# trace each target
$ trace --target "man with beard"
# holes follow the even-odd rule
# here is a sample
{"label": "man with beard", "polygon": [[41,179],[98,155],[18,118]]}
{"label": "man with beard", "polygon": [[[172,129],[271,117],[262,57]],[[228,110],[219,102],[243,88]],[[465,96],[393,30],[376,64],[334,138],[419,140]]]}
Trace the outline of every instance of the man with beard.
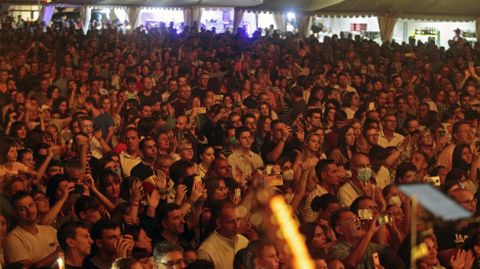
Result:
{"label": "man with beard", "polygon": [[27,268],[34,267],[40,268],[50,266],[57,258],[61,250],[56,237],[56,231],[52,226],[37,225],[38,218],[36,205],[31,195],[25,192],[19,192],[12,196],[11,202],[18,225],[6,236],[4,250],[6,264],[17,263]]}
{"label": "man with beard", "polygon": [[64,252],[65,258],[65,269],[71,269],[82,268],[85,258],[90,254],[93,241],[90,236],[87,224],[82,222],[75,221],[63,224],[59,229],[57,234],[57,238],[59,243],[61,247]]}

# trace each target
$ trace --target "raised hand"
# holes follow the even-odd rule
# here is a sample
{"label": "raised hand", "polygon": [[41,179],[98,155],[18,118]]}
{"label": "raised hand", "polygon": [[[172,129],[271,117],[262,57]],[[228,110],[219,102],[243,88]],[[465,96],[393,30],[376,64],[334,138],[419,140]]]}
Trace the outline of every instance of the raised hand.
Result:
{"label": "raised hand", "polygon": [[181,184],[177,186],[176,193],[175,202],[177,205],[181,205],[183,202],[186,196],[187,188],[185,185]]}
{"label": "raised hand", "polygon": [[158,190],[156,189],[154,189],[151,194],[147,194],[146,198],[147,204],[148,202],[149,207],[156,208],[158,207],[160,200],[160,195]]}

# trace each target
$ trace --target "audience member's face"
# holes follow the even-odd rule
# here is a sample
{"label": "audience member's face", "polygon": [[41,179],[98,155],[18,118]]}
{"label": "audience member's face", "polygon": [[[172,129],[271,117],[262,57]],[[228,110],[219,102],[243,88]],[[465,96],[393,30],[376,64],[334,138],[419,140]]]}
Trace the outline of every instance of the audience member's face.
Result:
{"label": "audience member's face", "polygon": [[261,256],[256,259],[256,263],[261,267],[258,268],[269,269],[278,269],[279,267],[279,258],[276,251],[275,247],[271,246],[265,246],[261,251],[260,255]]}
{"label": "audience member's face", "polygon": [[158,150],[162,151],[166,151],[170,149],[170,145],[169,138],[167,134],[160,134],[158,138]]}
{"label": "audience member's face", "polygon": [[215,152],[213,147],[210,147],[206,149],[200,157],[202,161],[208,165],[210,165],[215,158]]}
{"label": "audience member's face", "polygon": [[223,236],[228,238],[232,238],[238,234],[239,233],[240,225],[240,219],[237,215],[234,208],[229,207],[225,207],[221,212],[221,214],[219,214],[219,217],[216,222],[217,222],[217,231]]}
{"label": "audience member's face", "polygon": [[33,197],[33,199],[37,208],[38,213],[43,214],[45,214],[49,212],[50,208],[48,200],[44,194],[40,193],[36,193]]}
{"label": "audience member's face", "polygon": [[427,160],[425,158],[421,153],[417,152],[413,154],[412,154],[410,162],[416,167],[418,173],[419,172],[420,172],[427,168],[428,166]]}
{"label": "audience member's face", "polygon": [[140,229],[139,236],[138,234],[138,239],[135,243],[135,247],[145,250],[149,253],[151,253],[152,249],[152,247],[151,240],[143,229]]}
{"label": "audience member's face", "polygon": [[183,116],[179,116],[178,118],[177,116],[176,125],[176,129],[179,130],[185,130],[187,123],[187,117]]}
{"label": "audience member's face", "polygon": [[343,212],[340,217],[337,227],[335,227],[336,231],[340,234],[345,238],[360,238],[364,236],[365,232],[362,228],[361,222],[360,220],[353,212],[347,211],[348,212]]}
{"label": "audience member's face", "polygon": [[96,239],[96,244],[101,250],[102,251],[110,255],[115,255],[116,253],[116,248],[118,240],[120,240],[121,236],[121,232],[119,228],[115,228],[117,229],[105,229],[102,231],[100,239]]}
{"label": "audience member's face", "polygon": [[453,198],[457,203],[469,211],[473,213],[475,213],[477,200],[473,194],[470,191],[466,190],[459,189],[450,193],[449,196]]}
{"label": "audience member's face", "polygon": [[378,140],[379,136],[378,131],[377,129],[371,129],[366,132],[366,138],[367,142],[371,145],[376,145],[378,144]]}
{"label": "audience member's face", "polygon": [[112,176],[109,176],[107,180],[106,188],[105,191],[106,196],[110,198],[114,198],[115,199],[119,197],[120,193],[120,185],[118,181]]}
{"label": "audience member's face", "polygon": [[74,239],[69,239],[67,240],[72,240],[70,248],[71,247],[72,247],[76,249],[83,257],[90,255],[91,251],[91,247],[93,243],[93,241],[90,236],[88,229],[82,228],[77,228],[75,231],[76,235]]}
{"label": "audience member's face", "polygon": [[184,269],[186,266],[182,252],[178,251],[173,251],[166,254],[161,261],[157,261],[157,265],[159,269],[169,269],[173,268]]}
{"label": "audience member's face", "polygon": [[219,201],[227,199],[228,197],[229,190],[226,185],[224,180],[219,179],[216,187],[213,193],[212,194],[212,200],[217,201]]}
{"label": "audience member's face", "polygon": [[392,132],[395,131],[395,130],[397,126],[397,120],[395,116],[393,115],[388,115],[390,116],[386,116],[382,123],[382,128],[383,126],[384,130],[387,130]]}
{"label": "audience member's face", "polygon": [[251,133],[252,132],[247,131],[242,133],[241,133],[238,140],[239,144],[240,147],[244,149],[250,149],[253,142],[253,137]]}
{"label": "audience member's face", "polygon": [[93,209],[88,209],[80,213],[80,217],[82,220],[87,222],[93,225],[95,223],[101,219],[102,217],[102,215],[99,209],[97,208]]}
{"label": "audience member's face", "polygon": [[162,220],[162,226],[169,232],[176,235],[179,235],[184,232],[184,226],[185,222],[182,213],[179,209],[177,209],[169,212],[164,220]]}
{"label": "audience member's face", "polygon": [[319,113],[313,113],[308,119],[309,124],[313,126],[314,127],[321,127],[321,114]]}
{"label": "audience member's face", "polygon": [[329,185],[333,186],[337,186],[340,184],[341,180],[339,176],[338,169],[339,171],[337,164],[333,163],[332,164],[328,164],[324,171],[321,174],[322,180],[323,180]]}
{"label": "audience member's face", "polygon": [[314,232],[313,237],[310,244],[312,248],[317,249],[323,249],[327,246],[325,246],[327,243],[327,238],[324,229],[319,225],[317,225]]}
{"label": "audience member's face", "polygon": [[469,144],[473,138],[474,134],[470,125],[466,124],[461,124],[458,129],[454,135],[454,136],[457,141],[457,143],[464,143]]}
{"label": "audience member's face", "polygon": [[27,196],[25,197],[20,199],[16,201],[14,206],[15,214],[19,223],[22,224],[32,224],[36,223],[37,219],[37,209],[34,201],[31,196]]}
{"label": "audience member's face", "polygon": [[425,238],[423,242],[426,244],[428,250],[428,254],[424,257],[420,259],[420,262],[425,264],[428,266],[433,266],[438,265],[439,262],[437,256],[437,248],[436,244],[432,238],[428,237],[426,238]]}
{"label": "audience member's face", "polygon": [[232,174],[231,173],[230,167],[228,163],[225,159],[220,159],[216,162],[218,162],[216,165],[215,174],[219,177],[224,177],[222,178],[228,177]]}
{"label": "audience member's face", "polygon": [[142,153],[144,158],[147,159],[155,159],[157,155],[157,148],[156,144],[154,140],[151,139],[145,142],[144,143],[144,147]]}

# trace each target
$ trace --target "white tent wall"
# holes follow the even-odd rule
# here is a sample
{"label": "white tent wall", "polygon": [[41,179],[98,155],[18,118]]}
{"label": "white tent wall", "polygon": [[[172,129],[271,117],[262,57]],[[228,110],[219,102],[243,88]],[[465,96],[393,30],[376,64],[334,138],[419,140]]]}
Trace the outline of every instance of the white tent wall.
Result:
{"label": "white tent wall", "polygon": [[396,25],[394,30],[393,37],[398,43],[404,42],[408,42],[408,38],[414,34],[416,28],[432,27],[440,30],[440,38],[437,44],[438,45],[446,47],[448,46],[448,40],[452,39],[455,35],[454,30],[458,28],[464,31],[471,30],[469,31],[475,32],[476,28],[475,25],[475,21],[467,22],[449,22],[445,21],[441,22],[437,21],[423,21],[419,20],[399,19]]}
{"label": "white tent wall", "polygon": [[218,7],[220,8],[202,8],[201,22],[202,26],[205,26],[207,30],[211,30],[215,26],[217,33],[224,33],[227,28],[231,31],[239,26],[234,27],[235,13],[233,8]]}
{"label": "white tent wall", "polygon": [[325,28],[329,30],[329,35],[334,34],[338,34],[341,32],[351,32],[351,28],[352,24],[360,24],[362,23],[367,25],[367,31],[376,32],[380,32],[377,17],[355,17],[351,18],[333,17],[328,17],[326,18],[322,18],[322,22]]}

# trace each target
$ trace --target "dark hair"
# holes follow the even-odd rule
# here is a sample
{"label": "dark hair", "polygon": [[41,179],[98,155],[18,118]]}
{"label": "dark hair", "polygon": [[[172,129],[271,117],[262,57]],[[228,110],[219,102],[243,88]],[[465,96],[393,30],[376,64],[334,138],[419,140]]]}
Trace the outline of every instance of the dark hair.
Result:
{"label": "dark hair", "polygon": [[57,201],[56,194],[58,187],[60,183],[66,181],[70,182],[70,179],[64,174],[55,174],[49,181],[47,185],[46,194],[47,197],[51,206]]}
{"label": "dark hair", "polygon": [[15,204],[17,201],[22,199],[26,197],[31,197],[31,194],[27,192],[23,191],[21,191],[16,193],[11,197],[10,201],[11,207],[15,209]]}
{"label": "dark hair", "polygon": [[186,267],[186,269],[215,269],[215,264],[212,262],[208,260],[201,259],[197,259]]}
{"label": "dark hair", "polygon": [[300,233],[301,233],[305,236],[307,248],[311,251],[312,250],[311,243],[315,235],[315,231],[317,227],[319,227],[325,230],[320,224],[316,223],[303,223],[300,227]]}
{"label": "dark hair", "polygon": [[186,176],[186,170],[189,168],[194,166],[194,163],[190,161],[186,160],[179,160],[171,164],[169,171],[169,175],[172,180],[175,184],[177,184],[181,183]]}
{"label": "dark hair", "polygon": [[[156,144],[156,142],[152,137],[148,136],[144,138],[140,141],[139,146],[139,150],[143,152],[143,149],[144,151],[146,146],[145,144],[149,141],[154,141]],[[140,136],[140,131],[139,134]]]}
{"label": "dark hair", "polygon": [[114,182],[119,183],[120,185],[121,180],[119,176],[113,171],[108,169],[104,169],[100,174],[98,178],[98,182],[97,183],[98,187],[101,192],[105,193],[107,186],[108,178],[111,177],[113,178]]}
{"label": "dark hair", "polygon": [[151,118],[141,118],[137,124],[138,131],[138,135],[141,136],[150,136],[152,135],[155,128],[155,121]]}
{"label": "dark hair", "polygon": [[353,97],[357,94],[354,92],[348,92],[343,96],[342,101],[344,107],[350,107],[351,105],[351,104]]}
{"label": "dark hair", "polygon": [[336,163],[332,160],[330,159],[326,159],[324,160],[320,160],[315,166],[315,172],[319,180],[322,180],[321,175],[321,173],[325,171],[329,165],[334,164]]}
{"label": "dark hair", "polygon": [[416,172],[416,168],[415,165],[414,165],[409,162],[403,162],[398,165],[396,169],[395,180],[395,182],[400,183],[399,180],[404,177],[407,172],[412,171]]}
{"label": "dark hair", "polygon": [[23,127],[27,128],[26,127],[26,124],[22,121],[15,121],[14,123],[13,121],[9,134],[9,136],[16,138],[18,138],[17,133],[17,131]]}
{"label": "dark hair", "polygon": [[159,207],[157,211],[157,218],[161,223],[161,221],[166,219],[169,213],[175,210],[177,210],[181,208],[175,203],[168,203]]}
{"label": "dark hair", "polygon": [[335,229],[338,225],[342,214],[343,214],[346,212],[351,212],[350,209],[346,208],[342,208],[332,213],[329,223],[331,228],[334,230],[335,234],[337,234],[336,230]]}
{"label": "dark hair", "polygon": [[469,145],[465,144],[460,144],[455,146],[452,157],[452,169],[455,168],[459,169],[465,172],[469,171],[471,166],[471,165],[462,159],[462,153],[465,148],[468,148],[470,151]]}
{"label": "dark hair", "polygon": [[76,229],[80,228],[84,229],[88,231],[88,226],[86,223],[79,221],[74,221],[65,223],[62,226],[61,225],[57,232],[57,239],[62,250],[66,251],[68,247],[66,240],[69,238],[76,238]]}
{"label": "dark hair", "polygon": [[79,216],[80,218],[80,213],[92,209],[98,209],[100,205],[100,204],[97,198],[93,196],[89,196],[83,195],[76,200],[74,207],[74,211],[78,218]]}
{"label": "dark hair", "polygon": [[241,249],[235,254],[233,262],[233,269],[246,269],[245,259],[246,259],[247,252],[247,248],[246,247]]}
{"label": "dark hair", "polygon": [[335,204],[335,203],[339,204],[340,203],[338,198],[334,195],[329,193],[327,193],[320,196],[315,197],[311,202],[311,206],[312,210],[318,212],[320,209],[324,211],[327,209],[330,204]]}
{"label": "dark hair", "polygon": [[248,133],[252,134],[251,130],[247,127],[245,126],[241,126],[235,129],[235,137],[238,141],[242,133],[246,132],[250,132]]}
{"label": "dark hair", "polygon": [[101,239],[103,231],[106,230],[113,230],[119,228],[119,225],[115,222],[110,220],[102,219],[101,219],[92,226],[91,233],[92,238],[94,241],[98,239]]}
{"label": "dark hair", "polygon": [[3,139],[0,142],[0,164],[6,164],[7,162],[7,156],[9,151],[12,147],[16,147],[17,145],[14,139],[8,137]]}
{"label": "dark hair", "polygon": [[354,200],[350,206],[350,211],[354,212],[354,214],[358,214],[357,213],[359,209],[359,204],[363,201],[371,199],[369,200],[372,200],[373,199],[367,196],[359,196]]}
{"label": "dark hair", "polygon": [[[344,157],[349,161],[351,160],[348,157],[348,147],[346,139],[346,136],[349,130],[352,129],[353,131],[353,127],[351,125],[347,125],[341,129],[340,130],[338,138],[338,142],[337,146]],[[352,156],[356,153],[356,149],[355,145],[354,145],[350,147],[350,149],[352,152]]]}

